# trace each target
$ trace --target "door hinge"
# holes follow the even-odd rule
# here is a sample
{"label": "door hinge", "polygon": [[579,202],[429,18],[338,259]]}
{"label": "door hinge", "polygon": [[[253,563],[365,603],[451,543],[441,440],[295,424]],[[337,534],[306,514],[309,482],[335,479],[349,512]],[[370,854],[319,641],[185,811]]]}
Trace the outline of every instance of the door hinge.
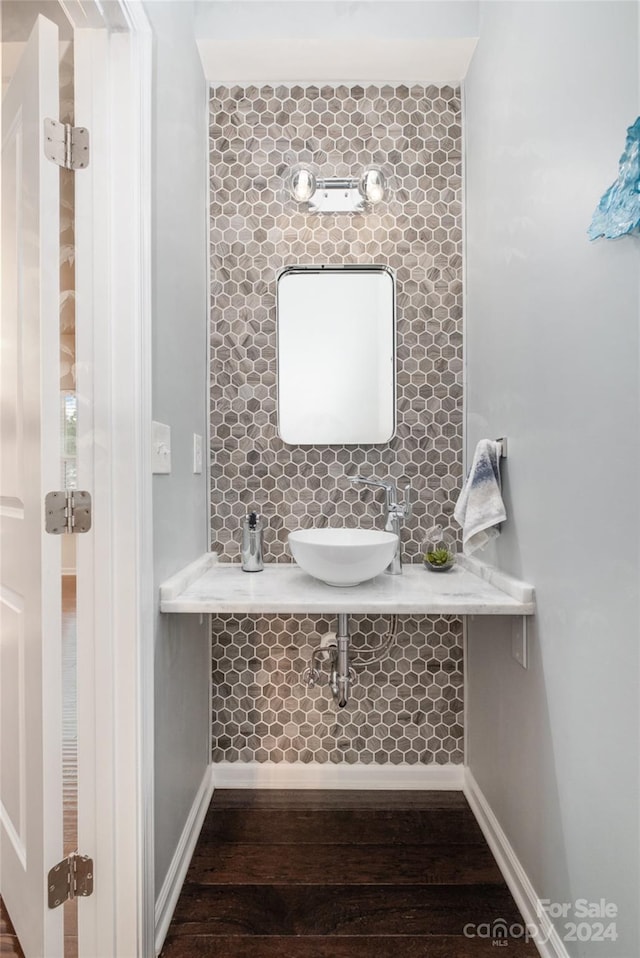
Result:
{"label": "door hinge", "polygon": [[44,121],[44,145],[46,158],[66,169],[75,170],[87,167],[89,163],[89,132],[87,128],[81,127],[75,127],[47,117]]}
{"label": "door hinge", "polygon": [[93,893],[94,877],[94,864],[92,859],[74,852],[53,867],[49,872],[47,877],[48,891],[48,905],[50,909],[56,908],[66,901],[79,897],[88,897]]}
{"label": "door hinge", "polygon": [[88,532],[91,528],[92,516],[92,506],[90,493],[86,491],[74,490],[61,490],[48,493],[45,498],[45,532],[52,534],[75,534]]}

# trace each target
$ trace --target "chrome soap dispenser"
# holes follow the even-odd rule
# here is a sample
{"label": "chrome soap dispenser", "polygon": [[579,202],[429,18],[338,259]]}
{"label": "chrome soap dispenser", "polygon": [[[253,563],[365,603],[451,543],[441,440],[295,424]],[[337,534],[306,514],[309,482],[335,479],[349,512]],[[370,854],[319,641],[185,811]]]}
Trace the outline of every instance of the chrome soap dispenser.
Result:
{"label": "chrome soap dispenser", "polygon": [[241,554],[242,570],[246,572],[258,572],[263,570],[263,530],[264,526],[262,517],[255,512],[251,512],[244,518],[242,526],[242,537]]}

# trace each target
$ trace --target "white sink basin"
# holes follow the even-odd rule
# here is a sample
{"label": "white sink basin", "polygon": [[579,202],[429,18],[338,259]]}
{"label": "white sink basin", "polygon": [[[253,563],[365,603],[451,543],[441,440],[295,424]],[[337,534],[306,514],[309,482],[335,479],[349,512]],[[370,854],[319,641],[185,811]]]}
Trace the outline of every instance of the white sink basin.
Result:
{"label": "white sink basin", "polygon": [[353,586],[370,579],[383,572],[391,560],[396,550],[398,538],[395,534],[378,530],[325,528],[319,529],[300,530],[289,534],[288,538],[290,550],[296,562],[305,572],[331,586],[344,587]]}

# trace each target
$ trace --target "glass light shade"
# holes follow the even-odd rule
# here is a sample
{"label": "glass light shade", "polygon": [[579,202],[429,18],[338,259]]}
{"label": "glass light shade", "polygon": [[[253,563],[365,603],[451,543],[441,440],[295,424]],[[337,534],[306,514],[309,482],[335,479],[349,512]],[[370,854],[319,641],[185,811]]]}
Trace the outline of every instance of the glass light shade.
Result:
{"label": "glass light shade", "polygon": [[380,169],[374,168],[370,168],[364,172],[359,185],[359,190],[364,199],[371,204],[376,204],[384,198],[386,190],[386,183],[384,175]]}
{"label": "glass light shade", "polygon": [[292,174],[290,182],[290,189],[293,199],[299,202],[308,202],[316,190],[316,178],[312,171],[302,166]]}

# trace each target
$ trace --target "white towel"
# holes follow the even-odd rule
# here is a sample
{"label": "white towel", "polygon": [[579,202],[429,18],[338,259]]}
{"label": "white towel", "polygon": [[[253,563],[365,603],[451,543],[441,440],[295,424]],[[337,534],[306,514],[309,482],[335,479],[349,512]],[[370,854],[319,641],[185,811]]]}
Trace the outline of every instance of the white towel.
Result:
{"label": "white towel", "polygon": [[490,440],[481,440],[476,447],[472,466],[454,509],[454,517],[463,529],[463,553],[470,554],[484,547],[493,538],[500,534],[500,530],[496,527],[507,518],[502,498],[499,461],[501,449],[500,443]]}

